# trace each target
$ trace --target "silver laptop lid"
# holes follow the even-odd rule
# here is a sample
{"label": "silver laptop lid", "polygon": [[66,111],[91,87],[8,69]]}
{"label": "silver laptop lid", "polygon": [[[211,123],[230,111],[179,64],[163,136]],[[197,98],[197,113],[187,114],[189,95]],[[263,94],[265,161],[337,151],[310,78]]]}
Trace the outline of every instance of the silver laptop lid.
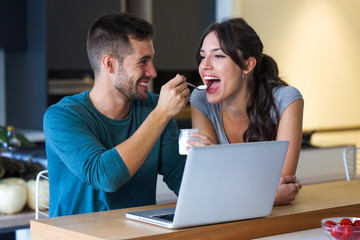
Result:
{"label": "silver laptop lid", "polygon": [[244,143],[236,144],[216,145],[201,147],[193,147],[188,154],[174,217],[173,226],[175,228],[216,223],[229,221],[267,216],[271,213],[288,147],[288,141],[265,141],[267,142]]}

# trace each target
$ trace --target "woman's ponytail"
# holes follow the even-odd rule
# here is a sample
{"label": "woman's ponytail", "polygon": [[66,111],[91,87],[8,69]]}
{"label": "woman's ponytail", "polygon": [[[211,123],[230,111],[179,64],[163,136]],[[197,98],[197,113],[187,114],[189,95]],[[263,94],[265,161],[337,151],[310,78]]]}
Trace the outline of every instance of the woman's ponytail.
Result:
{"label": "woman's ponytail", "polygon": [[272,57],[266,54],[262,54],[262,58],[261,58],[259,63],[255,69],[254,72],[254,78],[261,82],[269,84],[272,89],[274,86],[284,85],[283,86],[289,85],[287,83],[282,80],[279,76],[279,72],[277,63],[275,61]]}

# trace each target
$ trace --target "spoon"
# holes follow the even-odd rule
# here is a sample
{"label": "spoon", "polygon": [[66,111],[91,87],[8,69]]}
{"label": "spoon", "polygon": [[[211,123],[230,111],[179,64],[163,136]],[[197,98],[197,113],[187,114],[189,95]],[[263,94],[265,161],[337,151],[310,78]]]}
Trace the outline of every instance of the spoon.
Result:
{"label": "spoon", "polygon": [[206,90],[207,89],[207,85],[203,85],[195,86],[194,84],[187,82],[186,82],[188,86],[190,86],[199,90]]}

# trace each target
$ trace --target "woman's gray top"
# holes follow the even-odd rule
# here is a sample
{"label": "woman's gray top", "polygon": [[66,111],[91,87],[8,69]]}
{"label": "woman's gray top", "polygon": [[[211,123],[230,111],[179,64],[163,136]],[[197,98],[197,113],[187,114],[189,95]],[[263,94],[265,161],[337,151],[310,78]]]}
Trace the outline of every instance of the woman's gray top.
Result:
{"label": "woman's gray top", "polygon": [[[210,120],[213,125],[215,129],[219,144],[229,143],[225,131],[223,127],[222,118],[222,101],[216,104],[212,104],[207,101],[206,91],[201,91],[196,89],[192,92],[190,100],[191,104],[197,108],[201,112]],[[303,98],[299,90],[294,87],[290,86],[281,86],[274,88],[273,92],[275,103],[277,107],[280,116],[287,107],[295,100]],[[274,110],[272,110],[271,115],[275,122],[277,122],[276,114]]]}

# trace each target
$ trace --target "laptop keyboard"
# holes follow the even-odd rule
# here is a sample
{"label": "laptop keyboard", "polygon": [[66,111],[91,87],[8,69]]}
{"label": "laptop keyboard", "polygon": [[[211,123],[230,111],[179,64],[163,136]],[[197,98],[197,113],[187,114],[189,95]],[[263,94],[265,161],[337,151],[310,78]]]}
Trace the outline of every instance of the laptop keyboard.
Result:
{"label": "laptop keyboard", "polygon": [[166,214],[162,215],[157,215],[152,217],[157,218],[167,220],[172,222],[174,217],[174,214]]}

